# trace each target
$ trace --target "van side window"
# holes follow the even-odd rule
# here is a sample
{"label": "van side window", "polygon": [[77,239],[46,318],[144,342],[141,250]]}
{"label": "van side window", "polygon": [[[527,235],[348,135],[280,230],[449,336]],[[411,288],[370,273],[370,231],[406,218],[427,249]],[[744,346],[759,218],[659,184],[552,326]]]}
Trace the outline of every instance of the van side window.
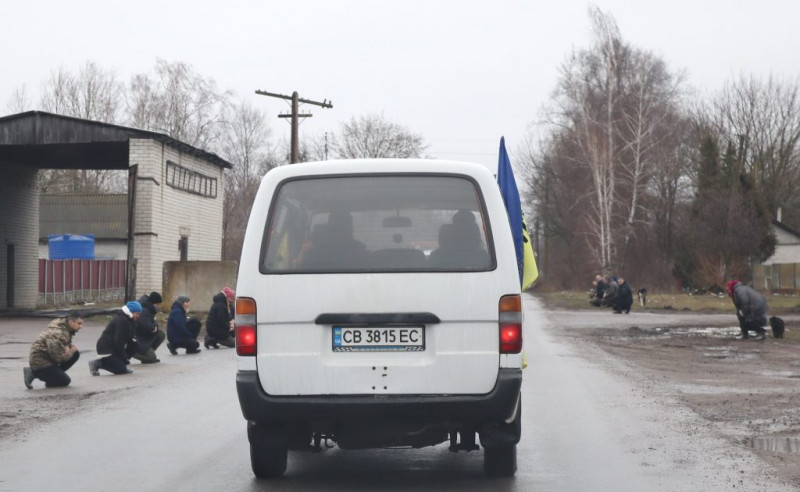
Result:
{"label": "van side window", "polygon": [[435,271],[480,271],[493,269],[496,265],[491,239],[491,230],[478,186],[472,180],[462,176],[368,175],[338,177],[316,177],[288,180],[280,185],[274,197],[269,221],[266,225],[261,268],[262,273],[320,273]]}

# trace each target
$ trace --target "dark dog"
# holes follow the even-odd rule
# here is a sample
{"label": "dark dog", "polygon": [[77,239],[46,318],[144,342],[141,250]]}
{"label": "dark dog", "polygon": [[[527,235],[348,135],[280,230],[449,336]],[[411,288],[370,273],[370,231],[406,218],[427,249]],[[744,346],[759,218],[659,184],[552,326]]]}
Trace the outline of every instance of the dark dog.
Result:
{"label": "dark dog", "polygon": [[638,299],[641,306],[646,306],[646,301],[647,289],[645,288],[640,288],[638,291]]}
{"label": "dark dog", "polygon": [[784,320],[776,316],[769,317],[769,323],[772,329],[774,339],[775,338],[783,338],[784,334],[785,326]]}

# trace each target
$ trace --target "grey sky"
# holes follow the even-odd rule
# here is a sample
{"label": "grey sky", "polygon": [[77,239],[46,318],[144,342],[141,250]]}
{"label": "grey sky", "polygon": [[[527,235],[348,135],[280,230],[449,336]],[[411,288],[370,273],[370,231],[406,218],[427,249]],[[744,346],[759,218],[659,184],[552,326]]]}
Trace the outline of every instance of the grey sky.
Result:
{"label": "grey sky", "polygon": [[[559,67],[571,49],[588,46],[590,24],[586,9],[591,3],[581,0],[539,1],[502,0],[484,1],[423,0],[160,1],[114,2],[75,0],[70,2],[6,0],[0,15],[0,42],[3,66],[0,82],[0,109],[3,113],[12,89],[25,84],[36,101],[40,81],[59,65],[74,69],[88,60],[116,71],[122,80],[153,69],[156,57],[189,63],[196,71],[266,110],[275,136],[288,139],[289,125],[276,116],[289,108],[283,101],[253,94],[256,89],[286,94],[296,90],[302,98],[333,101],[334,108],[303,107],[315,115],[301,124],[301,135],[332,129],[351,116],[379,112],[425,137],[432,157],[480,162],[494,169],[500,136],[505,135],[511,156],[553,90]],[[662,56],[672,68],[686,70],[688,83],[702,93],[720,89],[725,81],[742,73],[796,77],[800,74],[800,2],[793,0],[598,0],[593,3],[614,16],[626,41]]]}

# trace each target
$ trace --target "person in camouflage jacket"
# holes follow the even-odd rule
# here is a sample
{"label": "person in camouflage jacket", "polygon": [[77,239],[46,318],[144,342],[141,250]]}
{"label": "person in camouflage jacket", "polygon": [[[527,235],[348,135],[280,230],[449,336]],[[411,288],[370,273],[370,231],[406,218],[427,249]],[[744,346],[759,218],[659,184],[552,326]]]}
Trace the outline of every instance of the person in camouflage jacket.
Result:
{"label": "person in camouflage jacket", "polygon": [[33,388],[32,384],[35,379],[39,379],[45,382],[45,387],[65,387],[71,383],[71,379],[65,372],[74,365],[80,355],[77,346],[72,343],[72,338],[83,326],[82,316],[76,311],[70,311],[65,318],[54,319],[42,333],[36,338],[31,347],[29,358],[29,366],[23,369],[25,386],[29,389]]}

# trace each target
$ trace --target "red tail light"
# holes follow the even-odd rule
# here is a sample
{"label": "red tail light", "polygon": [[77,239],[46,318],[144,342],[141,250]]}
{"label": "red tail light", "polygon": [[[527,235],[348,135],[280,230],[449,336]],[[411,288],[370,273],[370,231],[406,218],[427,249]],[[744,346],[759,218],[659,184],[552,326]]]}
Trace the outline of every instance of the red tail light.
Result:
{"label": "red tail light", "polygon": [[499,304],[499,327],[500,349],[500,354],[517,354],[521,352],[523,344],[522,329],[522,322],[521,299],[519,295],[508,295],[501,298]]}
{"label": "red tail light", "polygon": [[242,356],[254,356],[256,353],[257,330],[256,313],[256,305],[254,300],[250,298],[237,297],[236,302],[236,345],[237,355]]}

